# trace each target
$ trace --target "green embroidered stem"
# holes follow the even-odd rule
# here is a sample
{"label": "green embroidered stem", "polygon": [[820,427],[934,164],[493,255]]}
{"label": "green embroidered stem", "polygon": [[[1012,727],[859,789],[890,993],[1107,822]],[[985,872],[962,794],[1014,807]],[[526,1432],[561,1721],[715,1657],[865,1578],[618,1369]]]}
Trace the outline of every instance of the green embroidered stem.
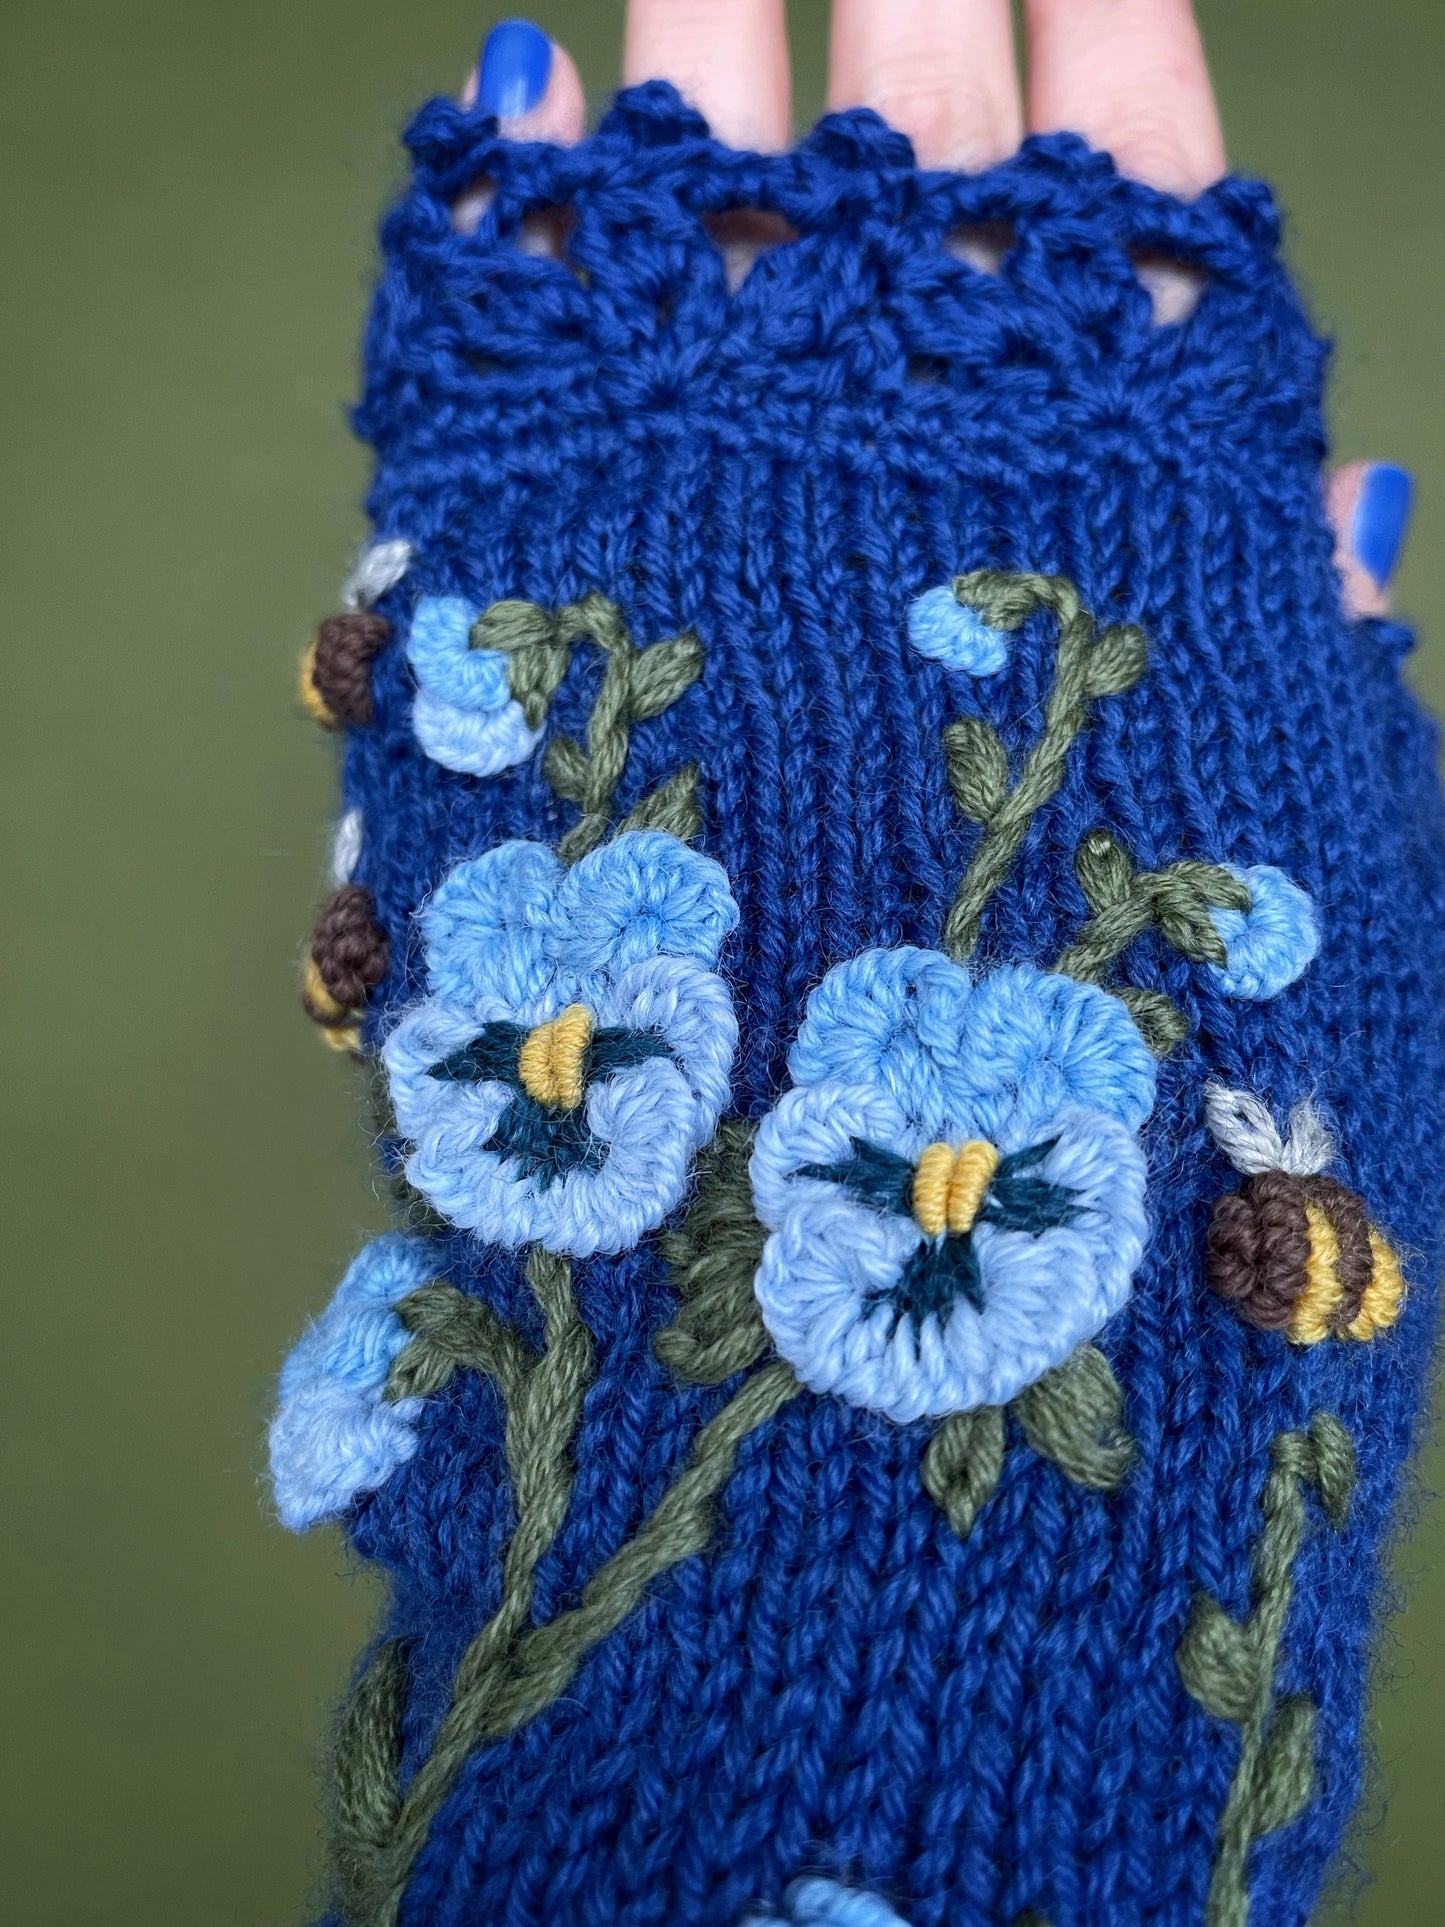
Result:
{"label": "green embroidered stem", "polygon": [[[586,749],[569,737],[556,737],[545,752],[543,770],[558,796],[581,807],[581,818],[558,843],[563,862],[574,863],[607,838],[615,794],[626,764],[631,725],[656,717],[681,696],[703,671],[703,647],[692,632],[640,650],[633,642],[617,605],[599,592],[591,590],[578,601],[552,613],[526,601],[508,600],[492,604],[472,626],[471,646],[503,652],[509,656],[509,685],[531,728],[539,728],[568,667],[573,643],[586,637],[608,658],[602,684],[588,720]],[[621,824],[620,829],[664,829],[686,841],[701,828],[697,766],[689,765],[641,801]]]}
{"label": "green embroidered stem", "polygon": [[947,1416],[935,1431],[923,1456],[919,1473],[925,1489],[945,1513],[959,1538],[966,1539],[981,1509],[994,1494],[1002,1469],[1006,1445],[1005,1413],[1002,1407],[986,1407]]}
{"label": "green embroidered stem", "polygon": [[670,1567],[705,1549],[712,1530],[715,1498],[731,1476],[742,1439],[773,1416],[801,1389],[786,1366],[776,1362],[754,1375],[699,1434],[684,1470],[639,1530],[592,1578],[575,1608],[522,1635],[509,1654],[477,1670],[464,1659],[452,1700],[429,1757],[418,1771],[406,1795],[390,1851],[388,1885],[368,1917],[378,1927],[393,1927],[413,1862],[463,1762],[478,1746],[506,1735],[551,1704],[565,1691],[588,1653],[617,1627],[640,1601],[648,1585]]}
{"label": "green embroidered stem", "polygon": [[757,1126],[746,1119],[723,1119],[712,1144],[697,1159],[697,1194],[679,1229],[663,1238],[662,1249],[670,1268],[672,1284],[682,1302],[674,1321],[655,1335],[652,1348],[658,1359],[684,1378],[713,1385],[759,1361],[770,1343],[757,1303],[753,1284],[767,1234],[753,1212],[748,1167]]}
{"label": "green embroidered stem", "polygon": [[[615,793],[626,765],[631,725],[656,717],[681,696],[703,671],[702,642],[691,632],[640,651],[633,642],[616,606],[594,591],[577,606],[583,629],[608,658],[602,684],[588,719],[586,749],[568,737],[558,737],[548,746],[543,770],[559,796],[580,806],[581,818],[561,840],[557,849],[565,862],[573,863],[603,842],[610,827]],[[696,811],[696,768],[688,768],[637,808],[632,817],[655,827],[672,828],[675,822],[693,822]]]}
{"label": "green embroidered stem", "polygon": [[[1107,830],[1098,827],[1085,838],[1075,856],[1076,872],[1092,914],[1077,940],[1061,956],[1054,967],[1062,973],[1086,982],[1103,983],[1111,964],[1142,933],[1155,927],[1173,947],[1195,963],[1225,964],[1227,950],[1210,913],[1219,907],[1248,912],[1252,901],[1248,887],[1226,867],[1197,861],[1179,861],[1153,873],[1137,871],[1129,855]],[[1187,1032],[1187,1019],[1163,994],[1128,986],[1120,991],[1149,1042],[1162,1055]]]}
{"label": "green embroidered stem", "polygon": [[1072,1481],[1098,1491],[1113,1492],[1123,1484],[1135,1457],[1135,1443],[1122,1426],[1123,1396],[1108,1359],[1094,1345],[1080,1345],[1068,1359],[1025,1389],[1010,1406],[1030,1447],[1039,1455],[1057,1465]]}
{"label": "green embroidered stem", "polygon": [[355,1917],[384,1869],[386,1853],[402,1806],[398,1780],[401,1761],[401,1721],[404,1708],[407,1674],[402,1641],[392,1639],[378,1650],[344,1709],[337,1731],[333,1762],[333,1859],[342,1916]]}
{"label": "green embroidered stem", "polygon": [[[432,1395],[460,1368],[485,1371],[499,1386],[507,1412],[506,1450],[518,1520],[504,1562],[499,1606],[464,1654],[453,1687],[454,1699],[475,1692],[510,1650],[531,1612],[536,1566],[566,1517],[573,1481],[570,1451],[592,1374],[592,1343],[576,1306],[570,1260],[534,1248],[527,1258],[526,1277],[543,1313],[545,1345],[540,1358],[531,1359],[517,1334],[481,1302],[440,1281],[421,1288],[402,1300],[397,1312],[414,1337],[394,1362],[385,1394],[388,1399]],[[338,1807],[336,1856],[339,1881],[353,1908],[365,1910],[367,1893],[387,1874],[396,1831],[405,1820],[388,1739],[392,1691],[372,1678],[383,1662],[389,1679],[400,1664],[394,1646],[384,1648],[361,1682],[337,1736],[337,1785],[354,1789],[349,1808],[367,1818],[359,1830]]]}
{"label": "green embroidered stem", "polygon": [[600,595],[593,591],[579,603],[565,606],[554,614],[533,603],[513,598],[492,603],[472,626],[469,639],[471,647],[503,653],[509,657],[508,678],[512,696],[521,706],[529,729],[539,729],[569,664],[572,641],[580,634],[589,633],[594,603],[610,607]]}
{"label": "green embroidered stem", "polygon": [[1260,1501],[1264,1522],[1252,1559],[1253,1610],[1244,1622],[1235,1621],[1211,1595],[1198,1594],[1176,1658],[1184,1686],[1207,1713],[1241,1726],[1241,1752],[1220,1822],[1204,1927],[1246,1927],[1249,1914],[1247,1867],[1250,1848],[1258,1838],[1285,1825],[1302,1811],[1313,1792],[1315,1706],[1306,1694],[1275,1703],[1273,1685],[1282,1635],[1292,1596],[1294,1568],[1309,1522],[1304,1487],[1317,1491],[1327,1521],[1337,1532],[1345,1525],[1356,1474],[1355,1450],[1340,1421],[1321,1411],[1313,1417],[1308,1432],[1286,1431],[1272,1441],[1273,1464]]}
{"label": "green embroidered stem", "polygon": [[997,630],[1016,630],[1039,609],[1052,609],[1060,625],[1054,681],[1041,734],[1011,788],[1007,753],[993,728],[980,718],[966,718],[946,729],[943,738],[950,785],[961,810],[984,829],[944,926],[943,948],[954,961],[965,961],[977,944],[983,909],[1012,868],[1034,815],[1060,788],[1071,747],[1087,722],[1090,702],[1104,696],[1124,693],[1138,682],[1146,665],[1147,639],[1134,625],[1113,625],[1099,632],[1072,584],[1062,577],[979,571],[955,580],[955,595]]}

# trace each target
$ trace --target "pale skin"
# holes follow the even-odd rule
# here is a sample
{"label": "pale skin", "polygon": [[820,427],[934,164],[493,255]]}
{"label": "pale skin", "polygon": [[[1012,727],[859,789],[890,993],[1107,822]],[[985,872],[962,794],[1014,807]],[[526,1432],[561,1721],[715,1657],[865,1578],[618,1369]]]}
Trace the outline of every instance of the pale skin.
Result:
{"label": "pale skin", "polygon": [[[1026,133],[1069,129],[1111,153],[1122,173],[1188,199],[1224,174],[1227,163],[1218,113],[1191,0],[1025,0],[1024,86],[1020,87],[1009,0],[833,0],[828,69],[828,108],[871,107],[912,140],[919,165],[975,171],[1008,157]],[[791,80],[783,0],[628,0],[621,83],[666,79],[706,118],[715,136],[731,146],[780,151],[792,140]],[[1389,609],[1388,591],[1355,559],[1348,536],[1367,463],[1354,461],[1330,472],[1324,484],[1347,612],[1379,616]],[[507,137],[571,144],[586,132],[586,104],[578,70],[565,48],[555,44],[546,92],[527,114],[501,123]],[[1180,320],[1197,300],[1197,286],[1176,270],[1161,266],[1148,282],[1160,321]],[[478,85],[474,68],[461,97],[469,105]],[[750,243],[737,243],[744,266]]]}

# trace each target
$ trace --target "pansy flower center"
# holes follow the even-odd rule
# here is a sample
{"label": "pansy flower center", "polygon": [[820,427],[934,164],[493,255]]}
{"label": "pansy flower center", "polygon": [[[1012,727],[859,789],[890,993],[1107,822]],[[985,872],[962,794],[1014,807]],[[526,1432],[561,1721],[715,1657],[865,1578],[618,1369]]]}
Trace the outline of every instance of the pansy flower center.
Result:
{"label": "pansy flower center", "polygon": [[586,1083],[586,1060],[595,1029],[592,1013],[582,1004],[572,1004],[559,1015],[530,1030],[518,1053],[517,1075],[526,1094],[536,1102],[548,1108],[573,1111],[583,1102]]}
{"label": "pansy flower center", "polygon": [[944,1141],[931,1144],[921,1153],[914,1170],[911,1189],[912,1213],[921,1230],[931,1238],[946,1234],[965,1235],[971,1231],[1000,1163],[1000,1153],[989,1141],[974,1139],[957,1148]]}
{"label": "pansy flower center", "polygon": [[649,1029],[599,1026],[587,1006],[575,1002],[553,1018],[530,1027],[505,1019],[485,1023],[476,1037],[430,1068],[429,1075],[442,1082],[508,1085],[515,1094],[500,1114],[485,1149],[516,1160],[522,1171],[545,1188],[577,1169],[597,1170],[606,1158],[606,1146],[594,1136],[585,1111],[588,1092],[598,1082],[657,1058],[671,1058],[673,1052],[661,1034]]}
{"label": "pansy flower center", "polygon": [[864,1138],[849,1139],[849,1155],[832,1164],[804,1164],[797,1175],[840,1185],[853,1198],[879,1213],[911,1218],[923,1235],[894,1285],[873,1295],[872,1303],[889,1302],[897,1319],[908,1318],[918,1329],[930,1315],[945,1323],[962,1300],[981,1313],[985,1305],[985,1286],[975,1234],[982,1225],[1032,1238],[1074,1224],[1081,1212],[1075,1191],[1042,1175],[1041,1167],[1056,1146],[1056,1137],[1005,1155],[985,1139],[968,1139],[959,1146],[937,1140],[911,1160]]}

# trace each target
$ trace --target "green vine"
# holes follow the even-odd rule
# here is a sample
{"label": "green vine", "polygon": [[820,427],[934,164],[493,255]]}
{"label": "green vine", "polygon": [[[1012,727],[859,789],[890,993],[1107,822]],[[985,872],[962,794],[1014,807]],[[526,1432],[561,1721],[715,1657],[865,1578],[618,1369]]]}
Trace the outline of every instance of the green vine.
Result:
{"label": "green vine", "polygon": [[[539,727],[568,667],[574,643],[589,639],[606,657],[603,681],[588,718],[585,746],[566,736],[555,737],[544,754],[543,771],[560,799],[578,805],[581,815],[557,847],[564,862],[573,863],[602,843],[612,829],[616,791],[627,763],[631,725],[660,716],[702,674],[704,655],[701,640],[691,632],[641,649],[634,643],[617,604],[595,591],[553,613],[521,600],[493,603],[472,627],[472,645],[508,654],[510,687],[531,728]],[[697,766],[689,765],[643,799],[616,828],[620,831],[648,828],[665,830],[686,841],[701,828]]]}
{"label": "green vine", "polygon": [[[964,717],[943,730],[943,745],[950,789],[962,814],[984,829],[944,925],[943,948],[955,961],[966,961],[978,943],[983,911],[1012,869],[1034,816],[1058,792],[1074,744],[1088,723],[1091,702],[1135,687],[1147,666],[1148,639],[1135,624],[1112,625],[1100,630],[1066,578],[978,571],[955,580],[955,596],[995,628],[1011,632],[1040,610],[1052,610],[1060,625],[1056,665],[1042,732],[1013,781],[1007,749],[992,725],[979,716]],[[1152,928],[1193,962],[1224,964],[1227,952],[1209,913],[1217,907],[1248,911],[1251,892],[1224,866],[1182,860],[1155,872],[1137,871],[1130,856],[1107,830],[1097,827],[1085,837],[1074,858],[1091,919],[1053,968],[1076,979],[1105,985],[1110,967],[1141,934]],[[1162,1057],[1187,1035],[1188,1021],[1171,999],[1159,992],[1128,984],[1111,987],[1125,1004],[1152,1050]]]}
{"label": "green vine", "polygon": [[518,1518],[504,1563],[500,1605],[473,1639],[457,1669],[446,1714],[430,1750],[403,1797],[399,1790],[400,1722],[406,1687],[405,1657],[398,1642],[385,1643],[362,1676],[338,1727],[335,1764],[335,1859],[339,1900],[355,1927],[393,1927],[412,1864],[465,1759],[479,1746],[508,1734],[563,1694],[589,1652],[621,1623],[659,1574],[705,1548],[712,1531],[714,1501],[731,1475],[742,1440],[777,1413],[800,1389],[790,1370],[776,1361],[753,1375],[698,1435],[684,1469],[631,1539],[591,1577],[577,1605],[542,1625],[531,1625],[536,1567],[562,1525],[573,1490],[572,1453],[592,1372],[592,1344],[576,1306],[570,1261],[533,1248],[525,1272],[543,1313],[545,1342],[538,1356],[486,1305],[442,1282],[424,1285],[397,1308],[412,1338],[393,1363],[386,1394],[391,1400],[436,1394],[459,1369],[479,1371],[494,1380],[506,1409],[506,1451]]}
{"label": "green vine", "polygon": [[1316,1492],[1328,1524],[1338,1532],[1345,1526],[1356,1475],[1355,1451],[1348,1434],[1335,1417],[1319,1411],[1306,1432],[1286,1431],[1272,1441],[1273,1464],[1262,1497],[1263,1526],[1252,1557],[1252,1611],[1238,1622],[1209,1594],[1197,1594],[1188,1627],[1176,1654],[1183,1685],[1207,1713],[1241,1728],[1240,1755],[1218,1827],[1215,1857],[1205,1912],[1205,1927],[1245,1927],[1250,1912],[1246,1865],[1252,1843],[1295,1819],[1311,1798],[1315,1776],[1315,1703],[1304,1693],[1276,1702],[1273,1688],[1284,1626],[1292,1598],[1294,1569],[1309,1523],[1306,1489]]}
{"label": "green vine", "polygon": [[1129,691],[1139,682],[1146,668],[1148,645],[1144,632],[1132,624],[1111,625],[1100,632],[1073,585],[1062,577],[980,570],[955,580],[954,594],[994,629],[1013,632],[1039,611],[1050,610],[1058,619],[1059,637],[1053,685],[1047,701],[1043,730],[1013,782],[1007,752],[993,727],[980,717],[965,718],[944,729],[943,743],[949,782],[960,810],[984,829],[944,925],[942,949],[955,961],[966,961],[978,943],[983,910],[1012,868],[1034,815],[1053,797],[1062,783],[1071,747],[1086,726],[1093,701]]}

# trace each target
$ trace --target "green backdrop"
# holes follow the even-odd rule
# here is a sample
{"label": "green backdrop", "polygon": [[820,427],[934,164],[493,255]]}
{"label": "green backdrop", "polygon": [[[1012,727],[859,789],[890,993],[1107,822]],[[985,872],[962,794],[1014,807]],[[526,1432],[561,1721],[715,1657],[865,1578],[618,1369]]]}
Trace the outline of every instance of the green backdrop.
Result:
{"label": "green backdrop", "polygon": [[[414,102],[459,82],[489,17],[459,0],[249,0],[5,0],[0,13],[0,379],[4,379],[0,613],[8,659],[0,771],[9,967],[4,1019],[7,1225],[0,1653],[0,1902],[26,1927],[267,1927],[301,1920],[316,1880],[318,1743],[376,1599],[332,1535],[293,1541],[267,1520],[259,1472],[270,1382],[283,1350],[364,1235],[382,1224],[347,1067],[320,1048],[295,1003],[295,960],[318,897],[333,790],[332,749],[293,705],[293,662],[357,540],[365,460],[344,429],[377,209],[401,175],[394,135]],[[1319,316],[1341,341],[1333,403],[1341,452],[1402,460],[1424,483],[1398,600],[1427,629],[1414,674],[1444,706],[1445,424],[1437,346],[1445,296],[1445,11],[1425,0],[1205,0],[1203,17],[1236,163],[1274,178],[1292,212],[1291,253]],[[1398,1557],[1404,1599],[1377,1661],[1379,1773],[1356,1844],[1377,1882],[1358,1905],[1364,1927],[1435,1927],[1445,1739],[1440,1511],[1423,1516]],[[620,0],[558,0],[537,10],[600,94],[616,69]],[[824,6],[794,7],[801,115],[822,96]]]}

